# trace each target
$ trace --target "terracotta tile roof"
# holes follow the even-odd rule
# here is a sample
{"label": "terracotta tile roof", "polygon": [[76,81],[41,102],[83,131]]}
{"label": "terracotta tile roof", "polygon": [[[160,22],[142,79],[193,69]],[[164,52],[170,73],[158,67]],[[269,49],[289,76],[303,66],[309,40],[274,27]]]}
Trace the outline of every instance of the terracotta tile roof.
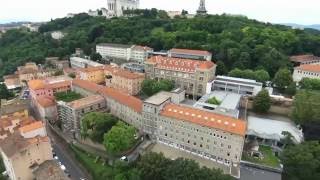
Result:
{"label": "terracotta tile roof", "polygon": [[83,89],[89,90],[90,91],[94,93],[98,92],[102,87],[103,89],[103,86],[99,85],[89,81],[78,79],[74,79],[72,82],[72,86],[77,86]]}
{"label": "terracotta tile roof", "polygon": [[97,67],[93,67],[83,68],[78,69],[79,71],[80,72],[87,73],[99,71],[103,71],[103,67],[101,66]]}
{"label": "terracotta tile roof", "polygon": [[211,55],[211,53],[207,51],[202,50],[198,50],[184,49],[182,49],[174,48],[169,51],[172,53],[178,53],[189,54],[196,55],[200,55],[204,56]]}
{"label": "terracotta tile roof", "polygon": [[20,134],[19,132],[16,132],[9,136],[5,139],[1,141],[0,142],[0,146],[2,151],[10,158],[16,154],[17,153],[19,153],[25,149],[29,146],[34,144],[46,142],[50,142],[49,137],[42,137],[38,136],[33,138],[23,138]]}
{"label": "terracotta tile roof", "polygon": [[133,96],[131,96],[127,94],[120,92],[117,90],[113,88],[107,87],[105,87],[99,91],[101,94],[105,96],[113,99],[121,104],[125,105],[131,108],[135,111],[139,113],[143,112],[142,111],[142,104],[143,104],[141,100]]}
{"label": "terracotta tile roof", "polygon": [[320,73],[320,64],[307,64],[305,65],[301,65],[298,67],[296,68],[303,71],[313,72]]}
{"label": "terracotta tile roof", "polygon": [[218,129],[231,133],[236,134],[241,136],[245,136],[246,132],[246,122],[241,120],[209,112],[198,109],[183,106],[174,104],[167,104],[163,109],[160,115],[172,118],[190,122],[202,126],[206,126],[211,128]]}
{"label": "terracotta tile roof", "polygon": [[173,58],[160,56],[153,56],[147,60],[147,63],[152,63],[156,64],[156,67],[162,69],[172,70],[186,72],[196,72],[194,71],[198,68],[203,69],[209,69],[213,67],[214,67],[215,64],[213,62],[209,61],[200,61],[188,59]]}
{"label": "terracotta tile roof", "polygon": [[71,85],[72,81],[66,80],[68,81],[64,81],[52,83],[47,85],[47,88],[54,89],[61,88],[69,86],[71,87]]}
{"label": "terracotta tile roof", "polygon": [[4,79],[16,79],[20,77],[16,74],[11,74],[13,75],[7,75],[2,78]]}
{"label": "terracotta tile roof", "polygon": [[320,57],[315,56],[311,54],[307,54],[305,55],[301,55],[291,56],[290,59],[291,61],[296,62],[303,62],[315,60],[319,60],[320,62]]}
{"label": "terracotta tile roof", "polygon": [[33,123],[31,123],[31,124],[20,127],[19,130],[20,132],[25,133],[36,130],[42,128],[44,128],[44,123],[41,121],[37,121]]}
{"label": "terracotta tile roof", "polygon": [[98,95],[91,95],[93,96],[89,96],[78,100],[73,101],[68,103],[69,106],[75,109],[83,108],[89,106],[93,104],[100,103],[98,102],[104,101],[104,98],[102,96]]}
{"label": "terracotta tile roof", "polygon": [[35,90],[44,89],[46,86],[45,82],[42,80],[30,80],[28,83],[29,88],[33,90]]}
{"label": "terracotta tile roof", "polygon": [[36,98],[36,100],[38,103],[40,105],[44,108],[50,107],[56,105],[56,103],[55,99],[51,97],[40,96]]}

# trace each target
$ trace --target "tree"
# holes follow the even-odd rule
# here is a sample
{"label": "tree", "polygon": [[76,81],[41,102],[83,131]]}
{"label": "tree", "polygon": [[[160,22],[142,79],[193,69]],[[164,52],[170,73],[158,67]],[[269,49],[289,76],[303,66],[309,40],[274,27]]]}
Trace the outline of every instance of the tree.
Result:
{"label": "tree", "polygon": [[314,90],[320,90],[320,79],[319,79],[303,78],[299,83],[299,84],[301,88],[301,89]]}
{"label": "tree", "polygon": [[14,94],[8,90],[5,84],[0,84],[0,99],[8,99],[14,96]]}
{"label": "tree", "polygon": [[258,70],[254,72],[255,80],[258,80],[256,81],[264,83],[270,80],[270,76],[268,72],[262,69],[260,70]]}
{"label": "tree", "polygon": [[225,65],[222,61],[218,61],[217,63],[217,67],[216,74],[219,75],[223,75],[227,74],[228,71],[226,66]]}
{"label": "tree", "polygon": [[127,125],[120,121],[114,126],[113,126],[111,130],[104,134],[104,139],[103,143],[107,151],[108,152],[112,154],[117,154],[125,151],[128,150],[134,146],[137,140],[135,138],[136,134],[136,130],[134,127]]}
{"label": "tree", "polygon": [[282,144],[283,142],[284,147],[285,147],[289,146],[294,145],[294,140],[293,142],[294,137],[291,133],[287,131],[283,131],[281,134],[284,136],[281,140]]}
{"label": "tree", "polygon": [[68,75],[69,77],[74,79],[75,77],[76,79],[76,74],[74,73],[69,73]]}
{"label": "tree", "polygon": [[89,137],[92,141],[96,142],[101,143],[103,142],[104,134],[107,132],[117,123],[118,119],[112,115],[98,112],[92,112],[87,114],[83,117],[83,118],[81,122],[81,134],[83,138]]}
{"label": "tree", "polygon": [[185,15],[189,14],[188,11],[183,9],[181,13],[181,15],[185,16]]}
{"label": "tree", "polygon": [[285,89],[285,94],[292,96],[293,96],[296,94],[297,86],[296,88],[296,84],[297,83],[293,82]]}
{"label": "tree", "polygon": [[264,90],[260,91],[254,99],[253,104],[253,110],[258,113],[264,113],[268,112],[269,108],[270,110],[271,104],[271,100],[269,94],[267,90],[263,89]]}
{"label": "tree", "polygon": [[273,82],[276,86],[278,88],[281,90],[285,90],[293,81],[291,72],[287,69],[279,69],[277,73],[276,73],[274,78],[273,81]]}
{"label": "tree", "polygon": [[141,173],[142,179],[166,180],[165,179],[165,173],[168,168],[169,163],[170,165],[170,160],[164,157],[162,153],[161,154],[149,152],[150,153],[145,154],[138,163],[137,166]]}
{"label": "tree", "polygon": [[281,156],[281,159],[284,166],[283,171],[283,179],[286,180],[311,180],[320,179],[320,170],[319,172],[320,166],[320,145],[318,141],[310,141],[294,146],[288,146],[283,152]]}
{"label": "tree", "polygon": [[95,52],[90,55],[90,59],[94,61],[101,61],[102,60],[102,56],[98,53]]}
{"label": "tree", "polygon": [[142,86],[142,92],[147,95],[150,96],[151,96],[161,91],[171,91],[174,87],[174,82],[166,79],[157,81],[155,80],[147,79],[143,81]]}

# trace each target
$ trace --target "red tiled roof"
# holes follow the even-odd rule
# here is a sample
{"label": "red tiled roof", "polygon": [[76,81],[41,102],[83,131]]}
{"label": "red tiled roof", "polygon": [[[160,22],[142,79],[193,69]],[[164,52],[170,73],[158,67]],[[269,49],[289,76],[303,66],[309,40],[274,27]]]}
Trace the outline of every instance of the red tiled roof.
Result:
{"label": "red tiled roof", "polygon": [[134,79],[143,78],[146,76],[142,73],[132,72],[127,70],[116,67],[113,67],[109,65],[106,65],[104,68],[104,70],[109,72],[110,73],[114,76],[117,76],[122,77],[128,79]]}
{"label": "red tiled roof", "polygon": [[97,67],[95,67],[81,68],[79,70],[80,72],[87,73],[99,71],[103,71],[103,67],[101,66]]}
{"label": "red tiled roof", "polygon": [[319,73],[320,71],[320,64],[308,64],[304,65],[300,65],[299,67],[296,68],[303,71],[314,72]]}
{"label": "red tiled roof", "polygon": [[291,61],[296,62],[303,62],[308,61],[319,60],[320,62],[320,57],[315,56],[311,54],[307,54],[305,55],[301,55],[291,56],[290,59]]}
{"label": "red tiled roof", "polygon": [[44,89],[45,87],[45,82],[42,80],[30,80],[28,83],[29,88],[33,90],[35,90]]}
{"label": "red tiled roof", "polygon": [[237,134],[241,136],[245,136],[246,132],[246,122],[241,120],[225,116],[218,114],[197,109],[174,104],[167,104],[163,109],[160,115],[172,118],[190,122],[202,126],[206,126],[212,128],[218,129],[235,134]]}
{"label": "red tiled roof", "polygon": [[203,69],[209,69],[213,67],[214,67],[215,64],[213,62],[209,61],[200,61],[188,59],[173,58],[160,56],[153,56],[147,60],[147,63],[152,63],[156,64],[156,67],[161,69],[165,69],[178,71],[187,72],[196,72],[194,71],[198,68]]}
{"label": "red tiled roof", "polygon": [[72,81],[67,80],[67,81],[56,82],[51,84],[48,84],[47,87],[51,89],[62,88],[67,86],[71,86]]}
{"label": "red tiled roof", "polygon": [[147,46],[143,46],[137,45],[132,48],[135,50],[139,50],[144,51],[142,50],[147,51],[152,51],[153,49]]}
{"label": "red tiled roof", "polygon": [[99,91],[102,95],[109,97],[113,99],[121,104],[125,105],[132,108],[135,111],[141,113],[142,111],[142,101],[139,99],[133,96],[131,96],[127,94],[120,92],[117,90],[109,87],[105,87]]}
{"label": "red tiled roof", "polygon": [[41,106],[45,108],[53,106],[56,104],[55,99],[51,97],[40,96],[36,98],[36,100]]}
{"label": "red tiled roof", "polygon": [[37,129],[44,128],[44,125],[42,121],[37,121],[35,122],[25,126],[23,126],[20,128],[19,129],[20,132],[25,133],[36,130]]}
{"label": "red tiled roof", "polygon": [[208,56],[206,55],[211,55],[211,53],[207,51],[202,50],[198,50],[184,49],[182,49],[174,48],[169,51],[172,53],[181,53],[186,54],[199,55]]}
{"label": "red tiled roof", "polygon": [[102,86],[89,81],[78,79],[74,79],[72,82],[72,86],[77,86],[95,93],[99,91],[99,90],[104,87]]}

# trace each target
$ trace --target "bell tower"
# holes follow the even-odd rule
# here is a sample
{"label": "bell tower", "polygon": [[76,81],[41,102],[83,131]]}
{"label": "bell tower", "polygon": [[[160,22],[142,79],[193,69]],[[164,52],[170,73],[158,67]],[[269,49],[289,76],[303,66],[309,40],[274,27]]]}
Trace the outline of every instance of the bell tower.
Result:
{"label": "bell tower", "polygon": [[207,13],[207,11],[205,5],[205,0],[200,0],[200,4],[198,9],[197,12],[198,15],[206,15]]}

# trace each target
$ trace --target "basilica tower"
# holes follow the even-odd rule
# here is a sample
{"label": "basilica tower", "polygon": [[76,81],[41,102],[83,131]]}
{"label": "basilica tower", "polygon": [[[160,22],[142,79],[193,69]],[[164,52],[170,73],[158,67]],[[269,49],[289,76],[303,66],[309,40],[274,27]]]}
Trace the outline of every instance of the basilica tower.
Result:
{"label": "basilica tower", "polygon": [[198,9],[197,12],[198,15],[206,15],[207,13],[207,11],[205,5],[205,0],[200,0],[200,4]]}

